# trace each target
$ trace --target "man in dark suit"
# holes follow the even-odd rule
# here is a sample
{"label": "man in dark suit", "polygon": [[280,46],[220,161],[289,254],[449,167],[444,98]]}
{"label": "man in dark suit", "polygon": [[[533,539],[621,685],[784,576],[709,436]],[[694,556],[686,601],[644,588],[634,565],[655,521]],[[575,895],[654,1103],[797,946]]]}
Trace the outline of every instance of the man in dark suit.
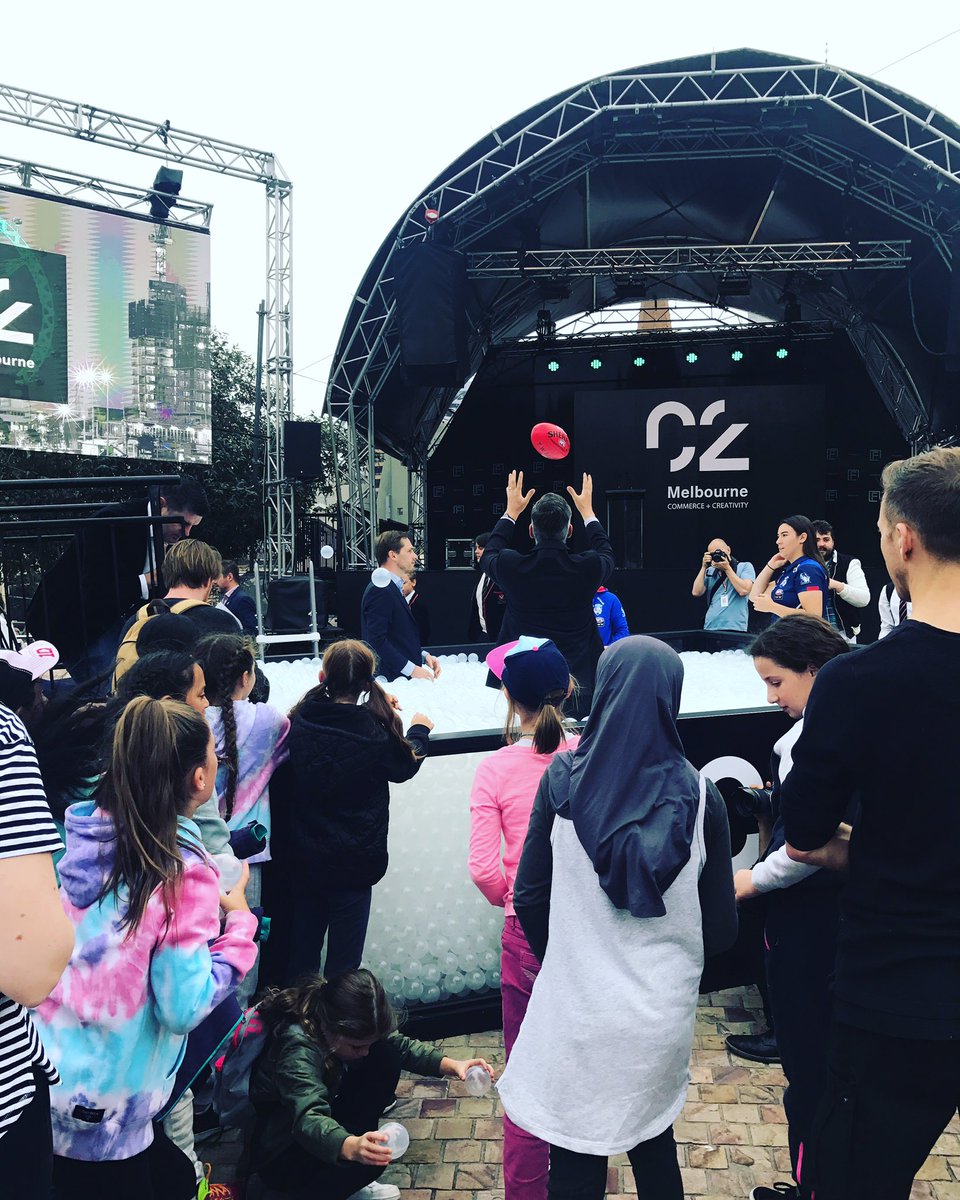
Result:
{"label": "man in dark suit", "polygon": [[[51,641],[60,649],[61,660],[76,680],[84,681],[106,673],[112,665],[125,616],[138,604],[160,593],[160,570],[166,546],[188,536],[210,509],[204,489],[193,477],[183,476],[178,484],[151,489],[150,497],[103,507],[81,529],[62,557],[46,572],[27,609],[27,625],[33,637]],[[166,517],[179,519],[151,528],[144,520],[122,520],[128,518]]]}
{"label": "man in dark suit", "polygon": [[482,559],[482,570],[504,591],[507,605],[498,640],[501,645],[527,635],[550,638],[562,652],[580,689],[576,706],[578,716],[589,712],[597,663],[603,649],[591,603],[598,587],[609,580],[616,564],[608,536],[592,510],[592,476],[584,474],[581,494],[568,485],[567,490],[581,515],[591,548],[584,553],[571,553],[566,544],[572,530],[570,505],[559,495],[548,492],[533,507],[529,532],[536,546],[528,555],[508,548],[517,522],[535,492],[523,493],[523,473],[511,472],[508,479],[506,510],[489,537]]}
{"label": "man in dark suit", "polygon": [[240,573],[238,565],[235,561],[223,561],[223,574],[216,580],[222,594],[220,604],[238,619],[245,633],[251,636],[257,636],[257,623],[256,604],[253,598],[240,587]]}
{"label": "man in dark suit", "polygon": [[409,537],[397,531],[387,531],[379,535],[376,542],[377,565],[389,575],[380,587],[372,580],[366,587],[361,604],[361,635],[377,655],[379,673],[390,679],[399,677],[436,679],[440,673],[440,664],[435,657],[422,651],[418,626],[403,594],[403,585],[415,568],[418,557]]}
{"label": "man in dark suit", "polygon": [[503,593],[483,571],[481,562],[484,551],[490,536],[490,532],[483,532],[476,537],[474,551],[476,568],[479,573],[479,582],[475,590],[471,592],[467,639],[469,643],[496,642],[506,607],[506,601]]}

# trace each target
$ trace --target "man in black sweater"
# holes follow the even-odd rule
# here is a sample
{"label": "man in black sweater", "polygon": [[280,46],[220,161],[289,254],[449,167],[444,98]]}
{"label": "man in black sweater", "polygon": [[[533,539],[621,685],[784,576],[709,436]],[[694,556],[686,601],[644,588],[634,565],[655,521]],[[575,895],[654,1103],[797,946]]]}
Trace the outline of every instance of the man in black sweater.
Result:
{"label": "man in black sweater", "polygon": [[[828,662],[817,675],[781,798],[789,855],[801,861],[835,867],[849,864],[849,877],[842,901],[828,1089],[821,1106],[817,1138],[804,1157],[804,1171],[819,1200],[907,1200],[914,1177],[959,1104],[960,1082],[960,809],[952,752],[960,721],[960,449],[940,448],[886,466],[878,525],[883,556],[899,598],[912,601],[912,617],[875,645]],[[852,831],[839,822],[854,795],[859,796],[861,813]]]}
{"label": "man in black sweater", "polygon": [[580,514],[591,546],[585,553],[571,553],[566,544],[572,530],[570,506],[561,496],[548,492],[533,506],[529,532],[535,543],[533,552],[525,555],[509,547],[517,521],[535,493],[533,489],[523,494],[523,472],[511,472],[508,477],[506,510],[489,537],[481,562],[483,571],[502,589],[507,602],[498,640],[499,646],[525,635],[552,639],[564,656],[580,688],[576,706],[577,715],[586,715],[590,707],[597,664],[603,649],[592,606],[597,588],[608,581],[616,565],[608,536],[592,510],[592,476],[584,473],[581,493],[566,487]]}

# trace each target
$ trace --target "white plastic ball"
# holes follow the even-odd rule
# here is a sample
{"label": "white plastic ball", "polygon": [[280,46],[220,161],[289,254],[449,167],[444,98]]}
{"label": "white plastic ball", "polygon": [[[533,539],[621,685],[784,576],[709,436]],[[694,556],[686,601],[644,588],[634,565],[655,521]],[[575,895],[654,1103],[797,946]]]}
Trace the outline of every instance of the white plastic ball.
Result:
{"label": "white plastic ball", "polygon": [[424,986],[422,1000],[424,1004],[430,1004],[438,1002],[441,998],[442,993],[440,987],[435,983],[429,983]]}
{"label": "white plastic ball", "polygon": [[478,968],[475,968],[466,975],[466,984],[470,990],[475,991],[482,989],[486,986],[486,976],[484,972]]}
{"label": "white plastic ball", "polygon": [[403,1125],[397,1122],[390,1122],[380,1127],[379,1133],[386,1135],[386,1146],[391,1150],[391,1158],[395,1160],[403,1155],[409,1147],[410,1139],[408,1132]]}
{"label": "white plastic ball", "polygon": [[482,1066],[473,1066],[466,1071],[465,1082],[466,1090],[472,1097],[481,1097],[486,1095],[490,1092],[492,1085],[492,1080],[488,1072]]}
{"label": "white plastic ball", "polygon": [[371,573],[371,581],[376,588],[384,588],[390,586],[391,582],[391,573],[383,567],[378,567]]}
{"label": "white plastic ball", "polygon": [[422,998],[424,990],[424,984],[418,979],[412,979],[405,982],[403,990],[403,994],[404,998],[410,1001],[418,1001]]}
{"label": "white plastic ball", "polygon": [[460,969],[465,972],[470,972],[476,968],[478,963],[478,956],[472,949],[468,949],[458,956]]}
{"label": "white plastic ball", "polygon": [[434,984],[438,983],[441,977],[441,967],[436,963],[429,963],[424,965],[422,976],[426,984]]}
{"label": "white plastic ball", "polygon": [[458,972],[446,976],[445,983],[446,988],[451,994],[456,995],[462,992],[466,986],[466,980],[464,976]]}

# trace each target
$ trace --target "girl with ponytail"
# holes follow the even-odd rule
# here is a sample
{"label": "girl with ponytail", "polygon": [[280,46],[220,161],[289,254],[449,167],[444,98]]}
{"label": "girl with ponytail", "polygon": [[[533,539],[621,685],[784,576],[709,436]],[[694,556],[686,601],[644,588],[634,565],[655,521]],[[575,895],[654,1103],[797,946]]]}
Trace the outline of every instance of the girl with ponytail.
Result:
{"label": "girl with ponytail", "polygon": [[289,879],[292,928],[282,978],[285,982],[318,969],[324,938],[328,933],[324,974],[331,979],[360,965],[370,911],[371,889],[386,874],[390,784],[403,782],[415,775],[426,753],[433,722],[422,713],[415,713],[406,735],[392,701],[374,680],[375,655],[362,641],[347,638],[330,646],[324,654],[320,681],[291,712],[290,755],[290,785],[296,800],[287,816],[292,859]]}
{"label": "girl with ponytail", "polygon": [[[468,865],[472,880],[491,904],[505,908],[501,966],[504,1047],[508,1059],[516,1038],[540,967],[524,935],[513,908],[513,887],[533,804],[541,778],[558,751],[575,749],[580,738],[567,732],[561,708],[575,686],[564,658],[552,641],[524,636],[517,641],[498,647],[487,656],[487,665],[500,680],[508,702],[504,747],[488,757],[477,767],[470,799],[471,823]],[[505,1200],[546,1200],[550,1146],[517,1126],[505,1116],[503,1149]]]}
{"label": "girl with ponytail", "polygon": [[386,1106],[393,1101],[402,1068],[421,1075],[462,1079],[473,1065],[493,1073],[484,1059],[456,1060],[443,1056],[440,1050],[396,1033],[396,1017],[378,980],[369,970],[352,970],[328,981],[315,974],[284,991],[267,993],[257,1010],[269,1033],[265,1047],[251,1074],[250,1094],[257,1116],[249,1147],[250,1166],[273,1193],[301,1200],[345,1200],[346,1196],[398,1200],[401,1192],[394,1186],[374,1183],[391,1159],[378,1125]]}
{"label": "girl with ponytail", "polygon": [[[244,878],[227,894],[220,895],[219,874],[205,852],[192,813],[212,795],[217,766],[212,736],[204,718],[182,702],[140,696],[130,701],[114,729],[109,763],[93,800],[72,805],[66,812],[66,853],[60,865],[62,903],[76,930],[75,951],[56,989],[37,1011],[37,1020],[64,1083],[51,1092],[55,1193],[77,1200],[112,1195],[186,1200],[196,1194],[195,1170],[154,1121],[169,1096],[187,1036],[238,984],[255,960],[255,921],[244,899]],[[226,912],[225,932],[220,932],[219,908]]]}

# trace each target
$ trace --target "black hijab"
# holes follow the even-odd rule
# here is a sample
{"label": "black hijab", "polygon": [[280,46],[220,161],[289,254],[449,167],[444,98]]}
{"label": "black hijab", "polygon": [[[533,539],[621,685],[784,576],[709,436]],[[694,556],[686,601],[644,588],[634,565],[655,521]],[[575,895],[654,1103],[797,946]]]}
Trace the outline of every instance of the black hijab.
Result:
{"label": "black hijab", "polygon": [[652,637],[632,636],[612,644],[600,657],[592,709],[578,748],[573,752],[570,776],[569,811],[580,842],[593,863],[602,888],[613,904],[637,917],[665,916],[663,895],[689,860],[700,796],[699,775],[685,758],[677,726],[683,676],[682,661],[673,649]]}

